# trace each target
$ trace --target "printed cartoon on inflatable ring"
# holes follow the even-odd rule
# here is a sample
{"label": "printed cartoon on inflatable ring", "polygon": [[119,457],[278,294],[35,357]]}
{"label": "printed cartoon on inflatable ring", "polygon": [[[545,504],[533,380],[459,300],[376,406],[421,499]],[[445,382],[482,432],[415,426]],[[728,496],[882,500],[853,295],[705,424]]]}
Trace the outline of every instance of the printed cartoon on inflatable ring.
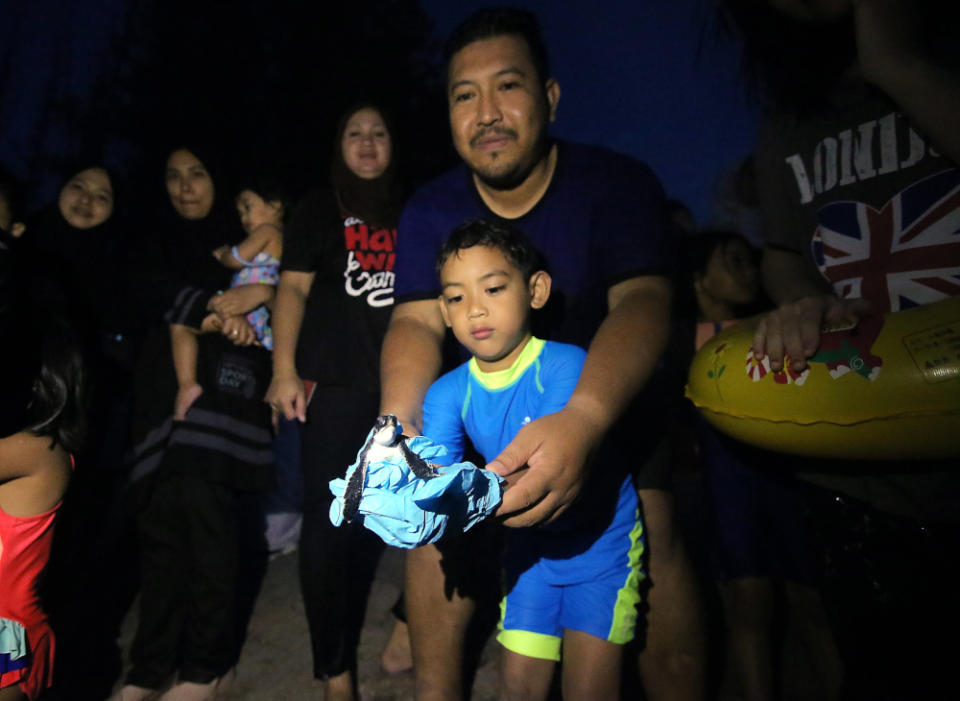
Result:
{"label": "printed cartoon on inflatable ring", "polygon": [[758,361],[750,350],[757,318],[738,323],[705,342],[691,364],[686,394],[716,428],[746,443],[773,450],[816,457],[879,459],[960,457],[960,296],[935,303],[861,321],[854,329],[824,333],[820,347],[801,374],[788,369],[771,373],[768,358]]}

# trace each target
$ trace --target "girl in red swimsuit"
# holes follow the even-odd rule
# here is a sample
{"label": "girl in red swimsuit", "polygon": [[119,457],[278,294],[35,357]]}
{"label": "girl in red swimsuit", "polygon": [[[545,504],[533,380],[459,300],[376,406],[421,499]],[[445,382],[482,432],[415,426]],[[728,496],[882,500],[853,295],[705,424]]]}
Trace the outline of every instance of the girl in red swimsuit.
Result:
{"label": "girl in red swimsuit", "polygon": [[49,558],[55,518],[73,471],[71,453],[79,448],[82,433],[83,415],[81,400],[83,372],[79,354],[66,326],[49,318],[40,322],[38,314],[0,314],[18,330],[19,356],[8,370],[22,374],[21,390],[4,395],[4,402],[19,402],[20,411],[6,412],[0,430],[0,701],[34,700],[53,683],[54,637],[38,595],[38,581]]}

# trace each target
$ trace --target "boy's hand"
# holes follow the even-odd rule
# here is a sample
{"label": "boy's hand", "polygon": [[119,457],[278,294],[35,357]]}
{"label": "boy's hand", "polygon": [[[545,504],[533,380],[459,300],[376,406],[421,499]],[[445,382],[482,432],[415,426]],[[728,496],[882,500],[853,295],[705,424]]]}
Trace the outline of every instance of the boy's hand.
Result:
{"label": "boy's hand", "polygon": [[487,464],[487,469],[505,477],[514,473],[526,466],[530,468],[505,492],[498,513],[508,527],[524,527],[552,521],[561,515],[578,495],[585,481],[589,454],[599,438],[599,429],[591,418],[569,406],[563,410],[540,418],[523,427],[495,460]]}
{"label": "boy's hand", "polygon": [[273,376],[264,400],[271,406],[274,427],[277,427],[279,414],[290,420],[296,419],[303,423],[306,419],[306,397],[305,390],[302,380],[297,376],[292,374],[284,376]]}
{"label": "boy's hand", "polygon": [[173,421],[183,421],[188,410],[200,395],[202,394],[203,390],[199,384],[194,383],[189,385],[180,386],[175,397],[173,416]]}

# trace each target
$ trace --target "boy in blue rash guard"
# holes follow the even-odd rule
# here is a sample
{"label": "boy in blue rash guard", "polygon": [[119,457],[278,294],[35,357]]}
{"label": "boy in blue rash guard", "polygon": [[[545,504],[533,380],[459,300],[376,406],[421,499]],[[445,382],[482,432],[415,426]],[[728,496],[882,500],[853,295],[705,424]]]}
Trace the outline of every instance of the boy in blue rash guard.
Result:
{"label": "boy in blue rash guard", "polygon": [[[448,449],[443,465],[462,460],[465,435],[487,461],[494,459],[526,423],[563,408],[577,383],[586,354],[580,347],[536,339],[530,331],[530,314],[546,305],[552,281],[535,249],[520,232],[504,224],[475,219],[457,228],[440,251],[437,265],[442,287],[440,303],[444,321],[473,358],[440,378],[430,387],[424,402],[424,435]],[[635,491],[628,476],[597,519],[564,527],[564,517],[548,527],[510,531],[503,560],[505,592],[501,604],[499,641],[503,646],[503,681],[508,698],[547,698],[554,667],[564,649],[563,688],[585,698],[616,698],[619,692],[622,646],[634,638],[644,542]]]}

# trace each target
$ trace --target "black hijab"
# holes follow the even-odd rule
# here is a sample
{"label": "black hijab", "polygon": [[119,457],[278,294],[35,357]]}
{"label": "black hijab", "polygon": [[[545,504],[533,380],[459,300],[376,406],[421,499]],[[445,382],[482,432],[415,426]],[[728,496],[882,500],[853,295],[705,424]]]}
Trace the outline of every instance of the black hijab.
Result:
{"label": "black hijab", "polygon": [[177,212],[164,188],[164,202],[161,206],[154,238],[159,247],[167,274],[176,282],[210,290],[212,293],[229,286],[231,272],[213,258],[212,251],[223,244],[234,245],[245,237],[233,201],[234,190],[215,150],[207,146],[183,140],[167,150],[163,164],[165,169],[170,156],[177,150],[187,150],[200,161],[209,174],[214,186],[214,200],[210,211],[204,218],[196,220],[186,219]]}
{"label": "black hijab", "polygon": [[17,255],[20,251],[13,238],[8,232],[0,230],[0,326],[5,332],[5,342],[0,344],[0,382],[3,388],[3,396],[0,400],[0,438],[4,438],[23,429],[26,424],[25,413],[31,394],[32,383],[39,369],[38,335],[32,324],[32,315],[27,307],[27,295],[23,288],[23,276],[19,274],[23,265],[23,259]]}
{"label": "black hijab", "polygon": [[69,178],[63,183],[66,188],[73,177],[84,170],[100,169],[106,172],[111,184],[114,202],[111,214],[104,222],[86,229],[74,227],[64,217],[57,201],[27,220],[27,228],[22,238],[29,274],[31,295],[37,303],[58,313],[85,330],[96,331],[108,324],[105,317],[112,316],[119,296],[116,287],[119,263],[116,254],[123,232],[119,222],[115,174],[103,165],[93,162],[69,169]]}
{"label": "black hijab", "polygon": [[[395,162],[396,140],[395,131],[385,112],[378,106],[370,102],[360,102],[347,109],[342,115],[337,127],[331,163],[331,183],[336,193],[343,215],[355,216],[371,226],[391,228],[395,227],[401,210],[401,193]],[[388,166],[380,176],[372,179],[359,178],[344,162],[342,142],[347,123],[352,116],[362,109],[372,109],[381,116],[391,138],[391,157]]]}
{"label": "black hijab", "polygon": [[117,203],[120,199],[117,192],[118,177],[110,169],[98,163],[91,163],[69,169],[69,177],[64,181],[63,188],[67,187],[74,177],[85,170],[99,169],[106,173],[110,181],[114,201],[112,213],[105,221],[95,226],[85,229],[76,228],[65,220],[59,206],[59,199],[27,220],[27,233],[24,237],[25,243],[34,249],[66,259],[75,261],[77,268],[86,268],[97,263],[107,249],[116,244],[118,233]]}

